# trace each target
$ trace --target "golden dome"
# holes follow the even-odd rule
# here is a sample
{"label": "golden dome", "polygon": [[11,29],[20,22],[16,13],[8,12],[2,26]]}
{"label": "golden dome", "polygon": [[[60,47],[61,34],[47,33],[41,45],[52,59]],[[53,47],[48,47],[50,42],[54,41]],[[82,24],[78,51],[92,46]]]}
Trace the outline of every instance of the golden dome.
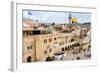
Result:
{"label": "golden dome", "polygon": [[78,19],[76,18],[72,18],[72,23],[78,23]]}

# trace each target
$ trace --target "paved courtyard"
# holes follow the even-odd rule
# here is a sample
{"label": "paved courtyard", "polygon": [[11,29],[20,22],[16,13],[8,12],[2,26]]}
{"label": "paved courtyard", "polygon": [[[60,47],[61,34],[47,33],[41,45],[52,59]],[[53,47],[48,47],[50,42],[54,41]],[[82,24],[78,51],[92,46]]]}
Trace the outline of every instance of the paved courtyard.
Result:
{"label": "paved courtyard", "polygon": [[86,52],[81,51],[81,53],[75,54],[71,53],[73,52],[67,53],[67,51],[64,55],[63,59],[61,60],[77,60],[82,59],[80,60],[86,59],[90,59],[91,52],[90,51],[86,51]]}

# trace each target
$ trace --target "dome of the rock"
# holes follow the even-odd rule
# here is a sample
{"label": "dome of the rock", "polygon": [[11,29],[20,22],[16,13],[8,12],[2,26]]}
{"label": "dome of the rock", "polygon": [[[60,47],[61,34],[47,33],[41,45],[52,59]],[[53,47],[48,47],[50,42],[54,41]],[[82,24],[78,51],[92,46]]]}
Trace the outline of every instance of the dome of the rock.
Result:
{"label": "dome of the rock", "polygon": [[72,18],[72,23],[78,23],[78,19],[76,18]]}

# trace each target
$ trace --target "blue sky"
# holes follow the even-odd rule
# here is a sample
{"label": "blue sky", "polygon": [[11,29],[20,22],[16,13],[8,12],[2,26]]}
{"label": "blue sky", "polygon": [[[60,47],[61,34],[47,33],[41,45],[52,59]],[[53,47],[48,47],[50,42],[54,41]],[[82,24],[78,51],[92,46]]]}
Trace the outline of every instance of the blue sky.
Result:
{"label": "blue sky", "polygon": [[[23,13],[23,18],[31,19],[35,20],[39,20],[40,24],[41,22],[46,23],[53,23],[51,22],[59,23],[68,23],[69,12],[61,12],[47,11],[32,11],[24,10]],[[77,18],[79,22],[79,23],[90,22],[91,22],[91,14],[90,13],[86,13],[80,12],[82,13],[76,12],[70,12],[72,16],[73,17]],[[29,13],[30,11],[30,15]]]}

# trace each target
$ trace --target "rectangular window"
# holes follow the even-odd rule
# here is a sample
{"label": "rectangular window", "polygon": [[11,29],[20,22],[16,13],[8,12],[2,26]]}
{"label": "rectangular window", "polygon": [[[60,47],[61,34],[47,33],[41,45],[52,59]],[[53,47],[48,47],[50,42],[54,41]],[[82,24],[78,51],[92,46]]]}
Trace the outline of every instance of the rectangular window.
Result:
{"label": "rectangular window", "polygon": [[32,49],[32,46],[28,46],[27,50],[28,48],[28,50]]}
{"label": "rectangular window", "polygon": [[27,36],[28,35],[26,31],[23,31],[23,36]]}
{"label": "rectangular window", "polygon": [[39,30],[33,30],[32,33],[33,35],[37,35],[41,34],[41,31]]}
{"label": "rectangular window", "polygon": [[52,39],[49,39],[49,42],[52,42]]}
{"label": "rectangular window", "polygon": [[33,32],[31,30],[30,35],[33,35]]}
{"label": "rectangular window", "polygon": [[44,40],[45,45],[47,42],[47,40]]}
{"label": "rectangular window", "polygon": [[29,50],[29,48],[30,50],[29,45],[27,49]]}
{"label": "rectangular window", "polygon": [[26,31],[26,35],[28,36],[28,31]]}
{"label": "rectangular window", "polygon": [[30,46],[30,49],[32,49],[32,46]]}
{"label": "rectangular window", "polygon": [[56,38],[53,39],[56,40]]}
{"label": "rectangular window", "polygon": [[47,54],[47,50],[44,50],[44,54]]}
{"label": "rectangular window", "polygon": [[52,52],[52,49],[49,49],[49,53]]}
{"label": "rectangular window", "polygon": [[32,32],[28,31],[28,35],[32,34],[30,33]]}

